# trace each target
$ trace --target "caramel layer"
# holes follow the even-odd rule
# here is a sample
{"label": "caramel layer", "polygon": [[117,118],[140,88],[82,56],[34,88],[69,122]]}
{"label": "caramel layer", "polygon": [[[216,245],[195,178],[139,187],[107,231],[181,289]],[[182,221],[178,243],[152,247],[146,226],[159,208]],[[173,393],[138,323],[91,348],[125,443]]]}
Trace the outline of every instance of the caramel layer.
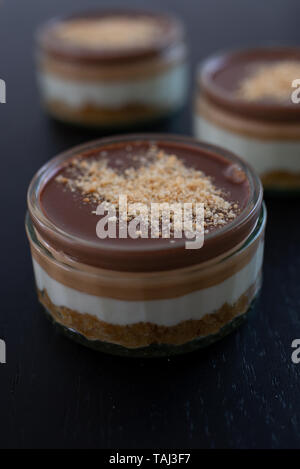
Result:
{"label": "caramel layer", "polygon": [[132,301],[176,298],[206,288],[219,284],[239,271],[251,261],[259,246],[259,242],[264,238],[262,234],[247,248],[226,260],[205,268],[196,266],[160,273],[138,273],[109,271],[97,268],[82,270],[82,264],[75,264],[69,265],[50,257],[36,244],[29,238],[33,257],[40,266],[46,271],[48,275],[64,285],[84,293],[102,297]]}
{"label": "caramel layer", "polygon": [[180,64],[185,60],[185,50],[181,48],[178,53],[163,57],[145,60],[141,62],[117,65],[87,65],[83,66],[75,62],[57,60],[51,56],[41,57],[39,61],[39,66],[42,72],[57,76],[74,81],[98,81],[102,82],[121,81],[134,81],[142,79],[146,79],[165,72],[171,68]]}
{"label": "caramel layer", "polygon": [[164,108],[160,109],[136,104],[128,105],[118,109],[109,109],[96,106],[88,105],[78,108],[74,108],[58,100],[48,100],[45,104],[48,111],[55,117],[61,120],[80,124],[100,126],[118,125],[154,119],[165,114],[168,110]]}
{"label": "caramel layer", "polygon": [[288,123],[284,122],[279,122],[269,123],[251,118],[247,119],[227,112],[213,104],[204,97],[199,95],[196,100],[196,112],[198,114],[219,127],[224,128],[234,133],[258,139],[273,140],[295,140],[300,142],[299,123],[292,122]]}
{"label": "caramel layer", "polygon": [[218,333],[220,329],[230,322],[236,317],[243,314],[247,311],[261,284],[261,276],[257,280],[238,300],[234,305],[224,304],[219,310],[212,314],[208,314],[199,320],[189,320],[170,327],[141,322],[136,324],[124,326],[114,325],[101,321],[89,314],[81,314],[68,308],[55,306],[48,297],[47,291],[38,291],[39,300],[57,322],[69,328],[74,329],[90,340],[97,340],[117,344],[129,348],[134,348],[146,346],[153,344],[168,344],[181,345],[200,337]]}

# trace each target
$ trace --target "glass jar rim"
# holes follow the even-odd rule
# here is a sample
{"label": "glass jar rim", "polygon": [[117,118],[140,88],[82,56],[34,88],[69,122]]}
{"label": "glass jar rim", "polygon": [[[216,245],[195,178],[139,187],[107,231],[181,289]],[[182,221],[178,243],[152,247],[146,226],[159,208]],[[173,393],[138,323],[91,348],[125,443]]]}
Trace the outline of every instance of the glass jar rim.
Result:
{"label": "glass jar rim", "polygon": [[[43,165],[33,178],[28,189],[27,199],[28,209],[33,223],[39,234],[51,244],[51,240],[57,241],[58,245],[70,247],[79,242],[82,251],[92,251],[108,258],[109,250],[105,248],[105,240],[92,241],[79,238],[56,226],[43,212],[40,201],[41,190],[64,161],[86,151],[99,148],[104,145],[119,143],[129,143],[135,141],[172,143],[184,145],[215,154],[239,166],[246,175],[249,183],[249,196],[246,207],[242,211],[233,221],[214,231],[205,235],[205,244],[214,242],[220,245],[220,241],[229,240],[231,232],[238,234],[236,243],[232,244],[231,248],[238,244],[248,237],[253,229],[259,216],[263,194],[262,184],[258,176],[250,166],[240,158],[228,151],[213,145],[198,141],[190,137],[166,134],[130,134],[99,139],[72,148],[60,154]],[[152,245],[143,246],[143,252],[148,258],[149,266],[140,264],[141,270],[153,270],[151,255],[160,252],[163,248]],[[123,259],[126,253],[137,257],[141,249],[128,250],[128,247],[118,247],[118,251]],[[187,264],[184,260],[183,264],[190,265],[198,263],[201,257],[206,260],[205,256],[198,257],[194,254],[194,260],[190,255]],[[178,246],[174,248],[171,243],[164,249],[169,256],[173,253],[179,253]],[[175,258],[169,266],[167,262],[165,268],[158,270],[166,270],[176,264]],[[228,251],[226,242],[223,249],[219,253]],[[139,268],[132,266],[133,270],[139,271]],[[92,259],[90,265],[96,265]],[[123,265],[120,270],[127,270]],[[72,250],[67,252],[72,256]],[[119,270],[120,267],[112,270]],[[203,252],[203,248],[198,250]],[[214,253],[210,256],[214,258]]]}
{"label": "glass jar rim", "polygon": [[[169,13],[148,11],[150,10],[115,8],[99,8],[93,10],[52,18],[39,28],[36,36],[37,44],[42,50],[59,59],[88,64],[99,63],[108,64],[123,61],[133,61],[155,57],[163,53],[172,46],[184,40],[185,33],[183,23],[175,16]],[[54,32],[56,26],[72,20],[81,19],[91,19],[107,17],[108,16],[143,17],[152,18],[162,25],[162,33],[160,37],[156,37],[152,44],[143,46],[139,45],[127,49],[119,48],[112,49],[98,48],[93,49],[70,43],[64,43],[56,38]]]}

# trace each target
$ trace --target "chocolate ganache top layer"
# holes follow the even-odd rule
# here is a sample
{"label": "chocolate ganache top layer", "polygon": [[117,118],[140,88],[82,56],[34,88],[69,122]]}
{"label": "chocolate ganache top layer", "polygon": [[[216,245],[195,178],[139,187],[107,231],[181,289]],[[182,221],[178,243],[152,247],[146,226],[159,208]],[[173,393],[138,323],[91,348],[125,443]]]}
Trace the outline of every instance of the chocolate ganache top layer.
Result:
{"label": "chocolate ganache top layer", "polygon": [[231,112],[239,114],[247,118],[252,118],[262,120],[285,122],[292,121],[300,121],[300,105],[293,103],[291,98],[294,88],[291,83],[300,76],[300,47],[261,47],[259,48],[247,49],[221,53],[211,57],[201,64],[198,83],[200,91],[209,101],[226,109]]}
{"label": "chocolate ganache top layer", "polygon": [[83,62],[89,64],[118,64],[124,61],[128,62],[146,58],[151,58],[167,52],[169,48],[183,39],[184,33],[182,25],[177,19],[169,15],[137,10],[103,9],[51,20],[40,28],[38,35],[38,43],[42,50],[55,58],[67,61]]}
{"label": "chocolate ganache top layer", "polygon": [[[101,140],[76,148],[52,160],[43,167],[32,181],[28,196],[29,212],[40,241],[53,250],[82,263],[112,270],[127,271],[156,271],[184,267],[212,259],[236,247],[250,234],[256,223],[262,200],[262,189],[259,180],[249,167],[230,153],[212,146],[200,143],[192,139],[168,136],[135,135]],[[96,212],[98,204],[105,200],[111,203],[116,195],[128,194],[129,200],[147,202],[167,201],[169,192],[176,199],[177,190],[180,194],[179,199],[188,202],[203,201],[206,210],[206,199],[210,207],[206,214],[206,225],[203,248],[197,249],[185,249],[186,237],[178,238],[149,237],[125,238],[120,238],[118,230],[115,238],[100,239],[95,230],[100,217]],[[146,189],[150,179],[153,194]],[[143,200],[136,199],[143,196]]]}

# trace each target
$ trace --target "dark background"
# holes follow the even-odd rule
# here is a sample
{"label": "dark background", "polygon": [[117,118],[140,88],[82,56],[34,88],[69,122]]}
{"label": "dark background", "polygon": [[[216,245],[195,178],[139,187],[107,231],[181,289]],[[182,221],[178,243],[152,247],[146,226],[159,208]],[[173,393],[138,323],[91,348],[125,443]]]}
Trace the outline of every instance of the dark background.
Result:
{"label": "dark background", "polygon": [[[269,215],[266,244],[264,288],[256,312],[240,330],[208,349],[178,358],[149,360],[123,359],[95,353],[59,336],[45,318],[36,298],[29,249],[24,230],[27,186],[35,171],[46,161],[60,151],[99,135],[71,129],[51,122],[41,111],[36,90],[33,47],[36,27],[51,16],[93,6],[145,6],[174,12],[181,16],[188,28],[193,64],[217,49],[258,43],[291,41],[299,44],[300,0],[268,0],[264,1],[216,0],[97,1],[75,0],[2,0],[0,4],[0,77],[7,82],[7,104],[0,105],[1,231],[1,290],[0,337],[7,343],[7,365],[0,365],[0,447],[12,447],[187,448],[275,448],[300,447],[300,366],[291,362],[291,340],[300,337],[300,247],[299,200],[267,200]],[[169,127],[161,129],[191,135],[191,106],[187,108]]]}

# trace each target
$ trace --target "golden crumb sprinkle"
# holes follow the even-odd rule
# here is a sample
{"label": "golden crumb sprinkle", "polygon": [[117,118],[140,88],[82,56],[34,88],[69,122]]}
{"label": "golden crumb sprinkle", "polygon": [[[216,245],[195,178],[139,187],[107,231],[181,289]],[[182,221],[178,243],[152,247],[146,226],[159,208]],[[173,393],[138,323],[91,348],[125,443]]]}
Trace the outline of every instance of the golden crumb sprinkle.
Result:
{"label": "golden crumb sprinkle", "polygon": [[170,204],[181,203],[191,203],[194,211],[196,204],[204,203],[204,210],[205,228],[222,225],[234,219],[239,211],[239,205],[235,202],[231,202],[225,199],[225,194],[213,184],[212,180],[201,171],[184,165],[183,161],[173,154],[168,154],[153,145],[145,155],[139,156],[139,167],[129,167],[120,172],[110,165],[106,158],[94,159],[83,159],[79,156],[72,160],[72,164],[64,172],[64,176],[60,175],[55,179],[59,183],[63,183],[72,191],[78,191],[82,194],[84,202],[98,203],[105,202],[114,206],[117,212],[119,209],[119,195],[126,196],[129,204],[142,204],[150,208],[151,203],[166,203]]}
{"label": "golden crumb sprinkle", "polygon": [[270,99],[280,101],[288,100],[290,98],[292,90],[292,83],[295,79],[300,78],[300,62],[294,61],[283,61],[274,63],[258,66],[253,73],[241,82],[238,92],[238,96],[243,99],[249,101],[256,101],[262,99]]}
{"label": "golden crumb sprinkle", "polygon": [[63,23],[57,26],[55,33],[60,40],[80,46],[84,46],[90,48],[104,47],[110,49],[116,48],[137,47],[145,46],[154,41],[157,36],[161,34],[161,29],[159,24],[151,18],[145,17],[132,17],[113,16],[115,17],[91,18],[83,18],[71,20]]}

